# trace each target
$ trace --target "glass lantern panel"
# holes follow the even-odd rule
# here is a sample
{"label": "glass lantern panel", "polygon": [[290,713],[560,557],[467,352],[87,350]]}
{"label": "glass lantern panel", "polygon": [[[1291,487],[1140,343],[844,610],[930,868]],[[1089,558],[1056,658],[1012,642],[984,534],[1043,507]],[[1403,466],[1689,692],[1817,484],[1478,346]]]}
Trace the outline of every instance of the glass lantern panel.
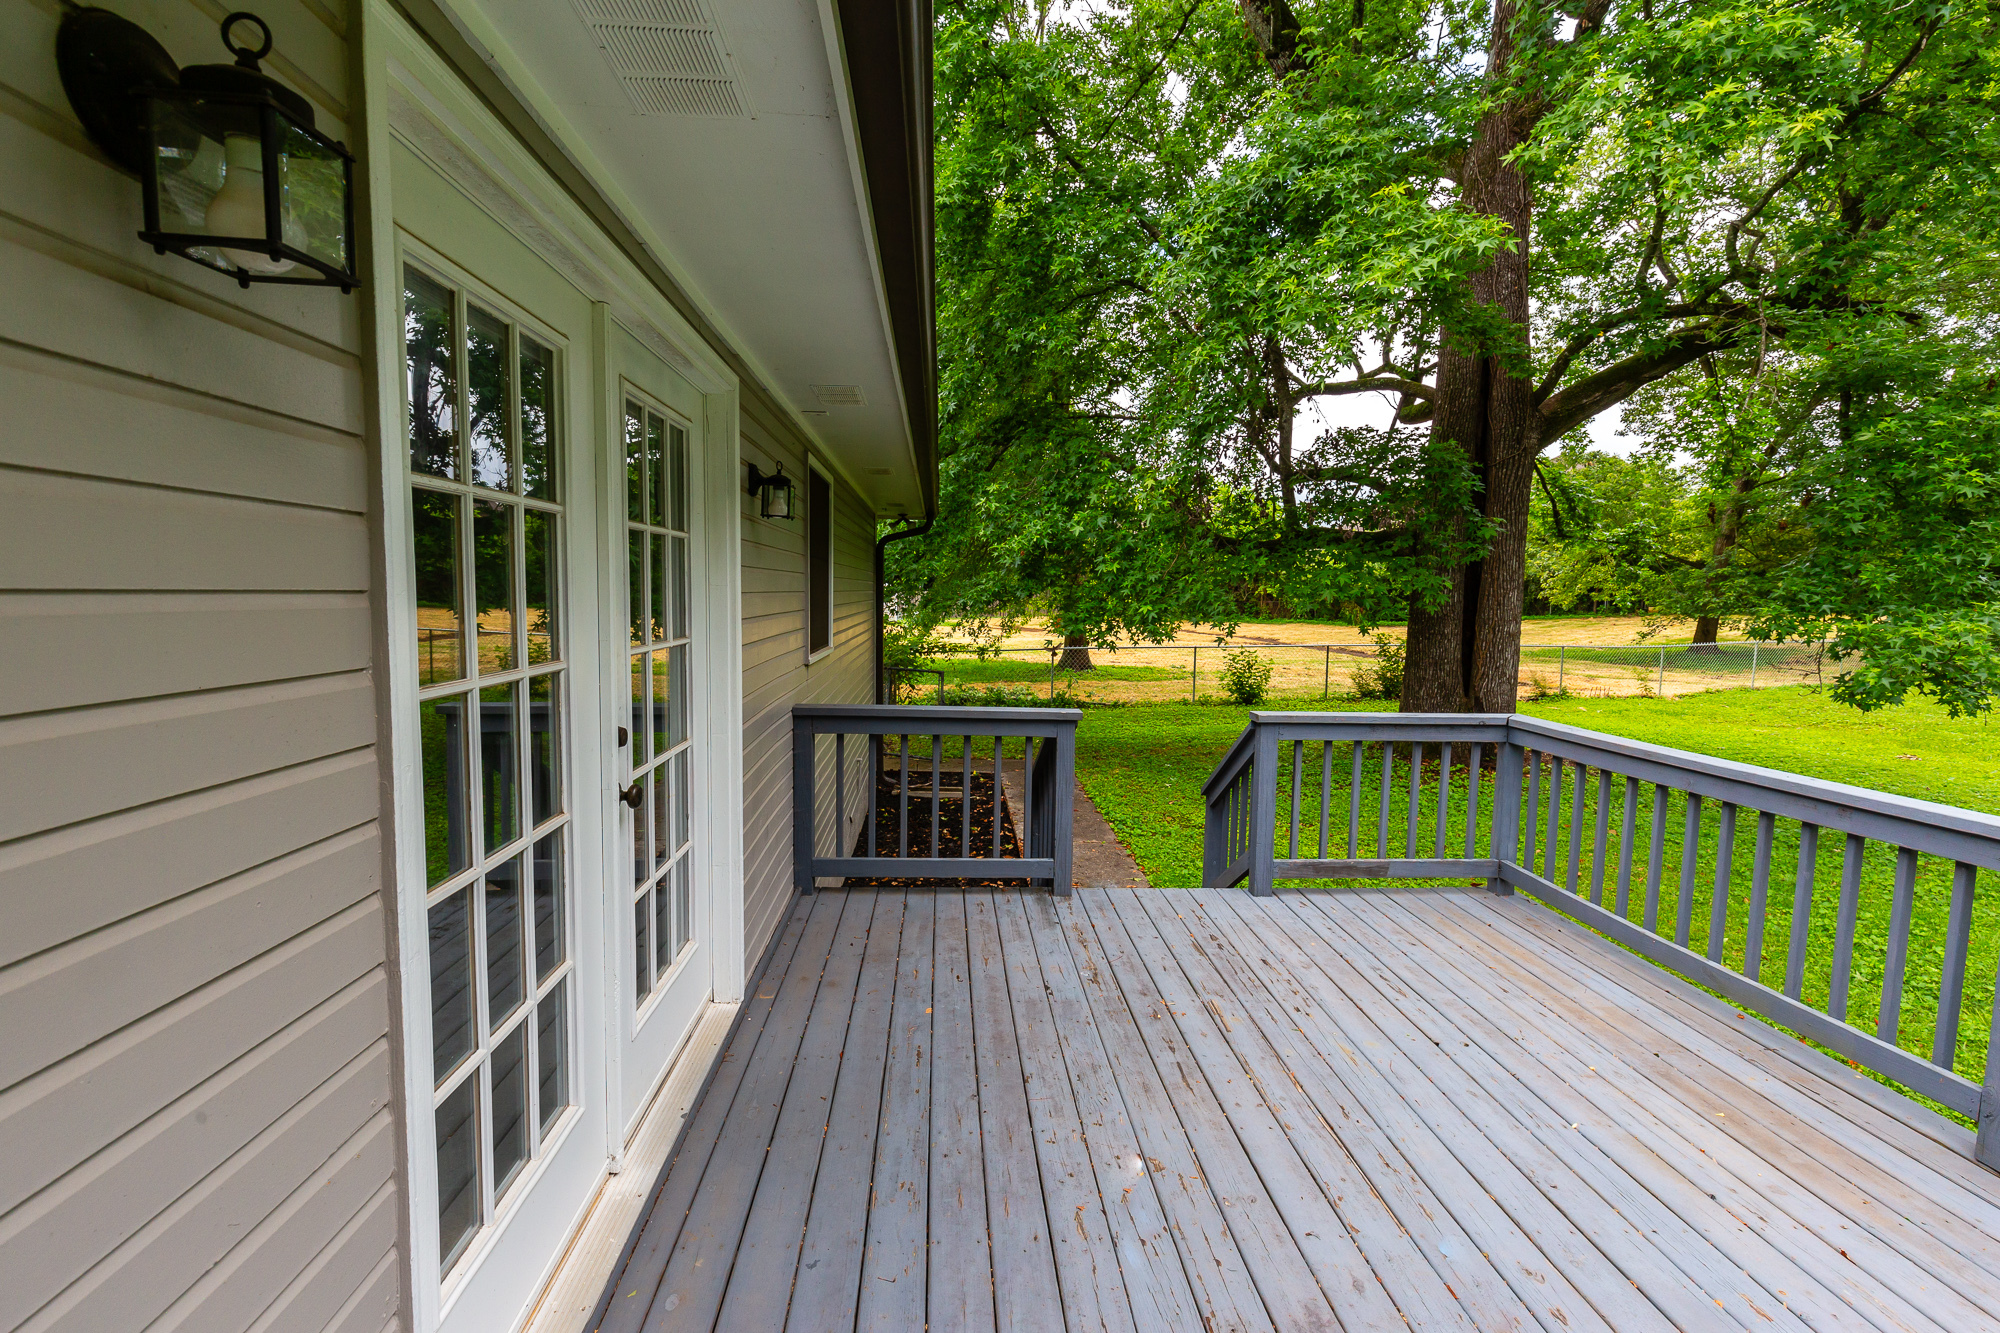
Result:
{"label": "glass lantern panel", "polygon": [[[197,114],[200,103],[156,98],[152,102],[152,148],[158,191],[159,229],[166,233],[208,235],[207,212],[224,185],[226,166],[223,142],[200,124]],[[193,256],[218,268],[227,266],[216,251],[208,250]]]}
{"label": "glass lantern panel", "polygon": [[331,146],[278,113],[281,199],[287,242],[330,268],[343,272],[350,270],[347,225],[348,163]]}

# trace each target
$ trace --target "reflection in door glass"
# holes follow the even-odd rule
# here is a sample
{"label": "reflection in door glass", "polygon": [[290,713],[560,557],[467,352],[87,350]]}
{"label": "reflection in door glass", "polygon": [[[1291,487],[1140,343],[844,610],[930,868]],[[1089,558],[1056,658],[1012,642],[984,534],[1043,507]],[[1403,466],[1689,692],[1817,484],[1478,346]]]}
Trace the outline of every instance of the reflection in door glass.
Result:
{"label": "reflection in door glass", "polygon": [[561,809],[560,775],[561,771],[560,707],[557,693],[559,672],[530,677],[529,683],[531,780],[532,784],[532,823],[539,826],[555,816]]}
{"label": "reflection in door glass", "polygon": [[519,836],[520,791],[517,760],[518,710],[518,686],[510,684],[489,687],[480,692],[481,731],[480,740],[485,843],[486,854],[495,853]]}
{"label": "reflection in door glass", "polygon": [[534,666],[554,661],[559,655],[556,631],[557,518],[553,515],[534,509],[523,509],[524,582],[524,623],[527,645],[527,665]]}
{"label": "reflection in door glass", "polygon": [[467,397],[471,476],[473,484],[505,491],[513,488],[510,409],[512,361],[508,349],[508,327],[505,321],[473,304],[467,306]]}
{"label": "reflection in door glass", "polygon": [[440,1235],[441,1269],[447,1271],[469,1242],[480,1224],[482,1210],[478,1176],[479,1144],[477,1106],[478,1078],[467,1078],[438,1105],[435,1118]]}
{"label": "reflection in door glass", "polygon": [[555,353],[527,334],[522,332],[519,336],[521,413],[520,434],[522,449],[522,490],[530,497],[547,500],[556,500],[553,437],[553,416],[555,409]]}
{"label": "reflection in door glass", "polygon": [[664,753],[669,747],[669,718],[677,716],[682,704],[677,691],[678,680],[670,667],[669,653],[676,650],[657,650],[651,654],[652,688],[651,725],[654,738],[653,745],[654,753]]}
{"label": "reflection in door glass", "polygon": [[516,506],[496,501],[475,500],[472,505],[474,513],[474,550],[478,667],[480,674],[492,674],[514,670],[520,665],[515,655],[515,573],[513,555],[513,517]]}
{"label": "reflection in door glass", "polygon": [[678,954],[678,939],[675,933],[672,906],[672,894],[666,890],[672,880],[663,880],[661,890],[655,895],[655,934],[657,953],[657,971],[662,974],[670,969]]}
{"label": "reflection in door glass", "polygon": [[496,1043],[492,1060],[493,1109],[492,1118],[492,1155],[496,1200],[502,1195],[526,1162],[531,1143],[528,1100],[527,1036],[531,1025],[525,1021]]}
{"label": "reflection in door glass", "polygon": [[456,341],[453,291],[412,268],[405,271],[404,309],[409,427],[410,464],[413,471],[450,479],[458,478]]}
{"label": "reflection in door glass", "polygon": [[412,489],[412,534],[415,578],[414,583],[419,685],[456,681],[464,675],[459,546],[459,497],[418,487]]}
{"label": "reflection in door glass", "polygon": [[524,918],[522,910],[521,858],[517,855],[486,872],[484,891],[488,1023],[497,1030],[519,1006],[525,993]]}
{"label": "reflection in door glass", "polygon": [[566,1074],[567,1066],[566,1054],[568,1037],[566,1019],[565,991],[558,989],[541,1002],[538,1014],[539,1082],[540,1131],[545,1135],[569,1100]]}
{"label": "reflection in door glass", "polygon": [[644,454],[645,444],[644,415],[636,404],[628,403],[625,429],[626,489],[628,504],[628,519],[633,522],[646,522]]}
{"label": "reflection in door glass", "polygon": [[634,913],[635,964],[636,993],[642,1001],[650,992],[652,976],[649,940],[649,916],[646,899],[642,898],[635,904]]}
{"label": "reflection in door glass", "polygon": [[630,613],[630,643],[635,646],[646,642],[646,533],[639,531],[629,533],[628,585]]}
{"label": "reflection in door glass", "polygon": [[453,696],[424,702],[420,707],[424,795],[427,884],[434,887],[470,864],[467,811],[466,740],[464,721],[468,710],[467,696]]}
{"label": "reflection in door glass", "polygon": [[459,889],[430,908],[428,916],[430,955],[433,1070],[441,1083],[474,1048],[473,947],[467,889]]}
{"label": "reflection in door glass", "polygon": [[549,978],[565,956],[564,930],[565,916],[561,835],[560,830],[541,839],[535,844],[532,861],[534,878],[534,927],[536,974],[538,983]]}

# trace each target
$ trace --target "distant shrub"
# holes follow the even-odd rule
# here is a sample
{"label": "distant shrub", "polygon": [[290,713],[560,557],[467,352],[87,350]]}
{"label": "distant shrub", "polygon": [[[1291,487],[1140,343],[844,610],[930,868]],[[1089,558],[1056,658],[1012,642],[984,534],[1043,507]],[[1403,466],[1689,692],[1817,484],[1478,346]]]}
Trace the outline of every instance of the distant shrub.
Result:
{"label": "distant shrub", "polygon": [[1220,683],[1227,697],[1234,704],[1251,707],[1261,704],[1267,696],[1273,669],[1272,663],[1251,649],[1237,649],[1225,653]]}
{"label": "distant shrub", "polygon": [[1018,684],[1001,684],[982,686],[955,684],[946,687],[942,701],[947,706],[974,707],[1032,707],[1077,708],[1082,706],[1082,701],[1068,690],[1058,689],[1052,695]]}
{"label": "distant shrub", "polygon": [[1404,641],[1387,634],[1377,633],[1371,639],[1376,651],[1373,661],[1355,672],[1353,678],[1355,694],[1358,699],[1400,700],[1405,676],[1406,648]]}

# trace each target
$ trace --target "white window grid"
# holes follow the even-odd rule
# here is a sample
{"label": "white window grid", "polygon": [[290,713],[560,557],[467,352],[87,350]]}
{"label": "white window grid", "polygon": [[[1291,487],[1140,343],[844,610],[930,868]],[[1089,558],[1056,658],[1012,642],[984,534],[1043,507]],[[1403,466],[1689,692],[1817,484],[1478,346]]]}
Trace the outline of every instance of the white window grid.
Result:
{"label": "white window grid", "polygon": [[[472,295],[466,276],[406,257],[403,262],[453,293],[456,481],[405,467],[411,487],[453,497],[456,508],[459,677],[418,687],[419,706],[461,695],[476,711],[486,690],[505,687],[514,693],[515,837],[485,848],[483,745],[475,741],[478,725],[462,726],[457,760],[463,769],[468,863],[426,891],[425,917],[456,894],[467,894],[473,995],[473,1046],[450,1070],[433,1070],[432,1118],[468,1081],[475,1080],[479,1221],[454,1249],[440,1255],[441,1281],[472,1253],[556,1139],[576,1109],[573,884],[569,807],[572,785],[565,761],[570,713],[567,703],[569,612],[563,553],[560,478],[565,344],[487,291]],[[505,322],[507,331],[509,470],[507,491],[470,482],[468,318],[473,305]],[[474,502],[504,504],[509,523],[511,597],[506,668],[484,670],[478,616]],[[496,1031],[490,1011],[489,937],[477,888],[487,876],[519,857],[519,887],[523,998]],[[551,500],[525,495],[521,439],[521,352],[523,333],[555,354],[547,428]],[[493,1053],[522,1031],[528,1153],[505,1181],[494,1181]],[[532,510],[548,515],[557,525],[549,544],[556,641],[545,661],[531,662],[523,604],[527,587],[525,515]],[[534,847],[550,836],[557,838],[561,960],[538,976],[534,934]],[[549,706],[556,720],[554,753],[556,809],[538,825],[533,819],[531,680],[550,684]],[[547,1000],[565,991],[561,1006],[564,1112],[543,1126],[538,1016]],[[406,438],[411,411],[404,373]]]}

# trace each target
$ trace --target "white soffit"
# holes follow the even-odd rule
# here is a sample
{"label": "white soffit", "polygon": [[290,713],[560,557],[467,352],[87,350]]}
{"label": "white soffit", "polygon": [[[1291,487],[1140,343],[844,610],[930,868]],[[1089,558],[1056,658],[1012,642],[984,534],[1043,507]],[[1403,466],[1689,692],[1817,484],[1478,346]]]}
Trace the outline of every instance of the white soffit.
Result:
{"label": "white soffit", "polygon": [[479,7],[544,114],[553,114],[648,240],[657,243],[669,268],[806,429],[845,466],[880,512],[921,512],[922,503],[883,304],[876,279],[866,205],[858,196],[841,120],[846,90],[838,90],[817,0],[578,0],[557,7],[542,0],[479,0]]}

